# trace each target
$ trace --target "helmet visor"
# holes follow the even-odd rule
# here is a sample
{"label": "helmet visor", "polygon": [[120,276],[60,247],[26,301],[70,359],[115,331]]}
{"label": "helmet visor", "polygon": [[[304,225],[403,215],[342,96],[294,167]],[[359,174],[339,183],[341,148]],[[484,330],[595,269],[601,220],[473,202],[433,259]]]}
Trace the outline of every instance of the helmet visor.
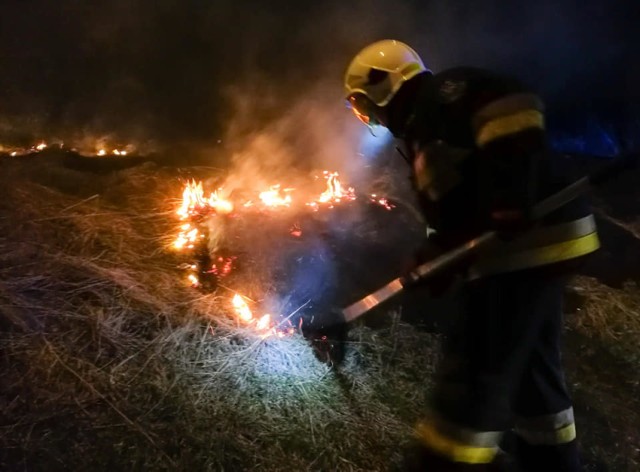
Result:
{"label": "helmet visor", "polygon": [[375,114],[376,105],[362,93],[355,93],[347,98],[347,105],[354,113],[357,118],[366,125],[372,127],[379,124]]}

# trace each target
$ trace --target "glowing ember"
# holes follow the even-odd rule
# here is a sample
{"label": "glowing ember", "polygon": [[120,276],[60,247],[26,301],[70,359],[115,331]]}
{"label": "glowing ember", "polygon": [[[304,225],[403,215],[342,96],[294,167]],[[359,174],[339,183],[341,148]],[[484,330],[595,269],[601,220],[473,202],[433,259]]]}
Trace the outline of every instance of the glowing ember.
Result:
{"label": "glowing ember", "polygon": [[215,275],[219,277],[223,277],[227,276],[232,271],[233,263],[236,258],[235,256],[225,257],[220,256],[216,258],[210,271]]}
{"label": "glowing ember", "polygon": [[200,286],[198,278],[195,274],[189,274],[188,277],[188,279],[190,283],[194,288]]}
{"label": "glowing ember", "polygon": [[302,230],[298,224],[294,224],[290,229],[290,234],[295,237],[298,238],[302,236]]}
{"label": "glowing ember", "polygon": [[383,197],[379,197],[375,194],[371,194],[370,199],[373,203],[377,204],[390,211],[391,210],[396,206],[389,202],[387,198]]}
{"label": "glowing ember", "polygon": [[264,205],[271,208],[282,207],[289,207],[292,201],[292,197],[288,193],[294,190],[291,188],[280,189],[281,186],[278,184],[271,187],[270,190],[261,192],[258,196]]}

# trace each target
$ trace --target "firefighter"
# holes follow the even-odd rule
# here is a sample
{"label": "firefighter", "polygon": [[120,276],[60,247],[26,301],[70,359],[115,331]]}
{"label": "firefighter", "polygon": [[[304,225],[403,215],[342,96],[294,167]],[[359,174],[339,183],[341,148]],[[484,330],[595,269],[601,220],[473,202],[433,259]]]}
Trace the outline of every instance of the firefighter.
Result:
{"label": "firefighter", "polygon": [[437,232],[428,239],[429,257],[448,250],[488,230],[496,230],[503,236],[494,248],[425,283],[439,293],[457,276],[464,276],[463,306],[455,328],[445,341],[443,360],[436,373],[436,385],[429,401],[428,415],[420,420],[415,428],[417,448],[407,464],[408,469],[435,471],[497,470],[499,445],[504,432],[515,433],[514,457],[523,471],[579,471],[579,462],[573,411],[562,368],[560,348],[563,290],[577,263],[600,246],[593,217],[584,199],[577,199],[536,222],[531,219],[532,205],[572,182],[563,167],[563,157],[551,152],[546,141],[543,102],[518,80],[476,68],[460,67],[433,74],[411,47],[397,40],[382,40],[363,48],[349,64],[345,77],[346,100],[357,117],[368,126],[382,125],[404,144],[414,187],[427,224]]}

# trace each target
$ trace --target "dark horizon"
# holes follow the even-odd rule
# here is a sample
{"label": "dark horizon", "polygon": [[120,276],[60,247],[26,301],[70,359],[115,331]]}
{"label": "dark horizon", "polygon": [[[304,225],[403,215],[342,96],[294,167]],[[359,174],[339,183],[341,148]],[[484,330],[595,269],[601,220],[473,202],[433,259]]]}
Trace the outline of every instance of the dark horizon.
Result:
{"label": "dark horizon", "polygon": [[[611,108],[626,120],[638,120],[640,65],[632,60],[639,37],[632,2],[616,1],[606,3],[587,0],[577,10],[568,1],[522,2],[515,4],[462,2],[454,6],[419,1],[287,2],[282,0],[266,3],[255,0],[206,2],[195,0],[135,1],[115,0],[94,8],[73,0],[54,1],[4,1],[0,18],[0,140],[75,135],[112,135],[122,140],[151,141],[164,145],[192,142],[215,142],[231,133],[240,137],[286,115],[303,99],[334,112],[341,107],[342,74],[347,62],[358,49],[374,40],[391,36],[411,43],[435,71],[455,65],[474,65],[514,74],[528,82],[546,98],[549,109],[565,113]],[[308,126],[316,126],[313,116],[309,116]]]}

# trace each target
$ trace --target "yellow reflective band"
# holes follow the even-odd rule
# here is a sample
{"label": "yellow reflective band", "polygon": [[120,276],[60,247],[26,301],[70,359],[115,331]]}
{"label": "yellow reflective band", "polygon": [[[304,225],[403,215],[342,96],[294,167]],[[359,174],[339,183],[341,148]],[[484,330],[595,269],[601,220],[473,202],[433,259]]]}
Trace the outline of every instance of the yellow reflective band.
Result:
{"label": "yellow reflective band", "polygon": [[470,464],[483,464],[492,462],[497,452],[498,447],[484,447],[472,446],[458,442],[439,433],[431,424],[419,423],[416,428],[416,433],[420,441],[429,449],[456,462],[460,462]]}
{"label": "yellow reflective band", "polygon": [[491,102],[476,112],[472,119],[472,125],[475,133],[487,123],[493,120],[528,110],[535,110],[543,112],[544,106],[540,99],[536,95],[529,93],[519,93],[508,95]]}
{"label": "yellow reflective band", "polygon": [[546,445],[550,446],[568,443],[576,439],[576,427],[574,422],[553,431],[545,431],[527,430],[519,428],[515,429],[516,434],[522,438],[526,442],[531,445]]}
{"label": "yellow reflective band", "polygon": [[482,276],[540,266],[564,261],[582,256],[595,251],[601,246],[596,231],[587,235],[578,238],[541,247],[535,247],[527,250],[523,250],[512,253],[506,252],[485,261],[479,261],[477,265],[471,268],[469,276],[470,279],[475,279]]}
{"label": "yellow reflective band", "polygon": [[537,265],[561,261],[578,257],[594,251],[600,247],[599,239],[597,233],[595,232],[572,240],[561,242],[546,246],[533,249],[528,252],[532,264]]}
{"label": "yellow reflective band", "polygon": [[477,133],[476,138],[476,143],[479,147],[483,147],[492,141],[510,135],[515,134],[524,130],[534,128],[544,129],[544,116],[540,111],[529,109],[506,116],[494,119],[488,122],[481,127]]}
{"label": "yellow reflective band", "polygon": [[572,441],[577,438],[576,431],[575,422],[560,429],[555,432],[555,440],[556,440],[555,444],[564,444]]}

